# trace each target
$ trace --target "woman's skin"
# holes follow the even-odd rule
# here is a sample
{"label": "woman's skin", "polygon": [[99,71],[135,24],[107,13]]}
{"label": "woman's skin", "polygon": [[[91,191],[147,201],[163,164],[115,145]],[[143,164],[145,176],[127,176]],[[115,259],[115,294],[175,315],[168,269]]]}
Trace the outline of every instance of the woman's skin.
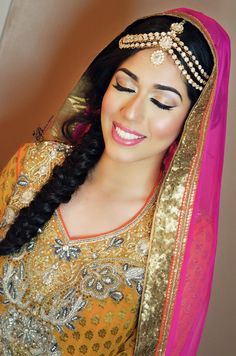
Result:
{"label": "woman's skin", "polygon": [[[183,76],[171,58],[166,55],[164,62],[160,65],[154,65],[149,58],[155,49],[145,49],[130,57],[121,64],[113,76],[102,101],[101,114],[102,129],[105,143],[105,149],[99,161],[84,184],[73,195],[69,203],[60,205],[60,209],[66,226],[71,237],[102,233],[116,228],[132,217],[143,205],[154,185],[160,172],[161,163],[165,152],[180,132],[191,104],[187,94],[187,88]],[[124,129],[134,130],[140,136],[146,136],[141,142],[119,138],[115,130],[114,124]],[[129,144],[139,142],[133,146]]]}

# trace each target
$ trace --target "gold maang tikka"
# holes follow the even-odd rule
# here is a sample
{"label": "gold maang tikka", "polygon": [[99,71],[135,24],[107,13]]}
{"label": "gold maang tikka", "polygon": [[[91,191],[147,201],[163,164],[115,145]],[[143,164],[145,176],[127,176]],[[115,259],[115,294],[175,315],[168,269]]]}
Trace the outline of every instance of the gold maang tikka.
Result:
{"label": "gold maang tikka", "polygon": [[[178,23],[172,23],[168,32],[152,32],[148,33],[127,35],[121,38],[119,42],[119,49],[133,49],[142,48],[140,49],[158,47],[160,48],[154,51],[151,55],[150,59],[152,64],[157,65],[162,64],[165,58],[165,52],[169,53],[177,66],[190,84],[196,89],[201,91],[209,76],[205,71],[202,66],[186,45],[180,39],[177,35],[183,33],[185,20]],[[176,53],[178,53],[183,59],[188,67],[187,70],[178,58]]]}

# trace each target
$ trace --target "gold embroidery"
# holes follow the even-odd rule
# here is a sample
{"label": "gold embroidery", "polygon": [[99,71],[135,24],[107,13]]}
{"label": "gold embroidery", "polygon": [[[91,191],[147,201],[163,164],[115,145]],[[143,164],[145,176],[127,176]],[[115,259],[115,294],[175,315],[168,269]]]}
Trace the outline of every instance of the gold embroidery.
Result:
{"label": "gold embroidery", "polygon": [[111,333],[112,335],[116,335],[118,333],[119,329],[118,327],[114,327],[113,329],[112,327]]}
{"label": "gold embroidery", "polygon": [[121,320],[125,319],[126,315],[126,311],[125,310],[121,310],[118,314],[118,316]]}
{"label": "gold embroidery", "polygon": [[73,345],[69,345],[67,348],[67,352],[72,355],[76,354],[75,353],[75,349]]}
{"label": "gold embroidery", "polygon": [[90,330],[89,330],[85,333],[85,337],[90,340],[92,339],[94,335],[92,331]]}
{"label": "gold embroidery", "polygon": [[106,330],[105,329],[101,329],[98,331],[98,335],[103,338],[106,336]]}
{"label": "gold embroidery", "polygon": [[76,332],[73,332],[72,336],[73,334],[73,338],[75,338],[77,340],[81,339],[80,338],[80,332],[78,331],[74,331]]}
{"label": "gold embroidery", "polygon": [[84,318],[80,318],[79,320],[79,324],[84,327],[85,325],[86,327],[86,319]]}
{"label": "gold embroidery", "polygon": [[92,350],[97,352],[98,351],[100,347],[99,343],[95,343],[94,345],[93,343]]}
{"label": "gold embroidery", "polygon": [[[42,142],[38,143],[25,145],[22,150],[26,152],[22,159],[25,173],[21,172],[16,183],[15,184],[14,191],[9,200],[7,210],[3,216],[3,223],[1,223],[0,228],[3,228],[1,232],[1,237],[5,236],[6,232],[21,208],[27,206],[33,198],[36,192],[39,191],[50,175],[54,166],[63,162],[64,157],[70,152],[71,148],[70,146],[60,143],[53,142]],[[14,174],[16,177],[16,171]],[[9,211],[11,212],[9,216]]]}
{"label": "gold embroidery", "polygon": [[67,341],[68,337],[68,334],[64,333],[61,335],[60,334],[60,339],[63,341]]}
{"label": "gold embroidery", "polygon": [[104,347],[107,349],[110,349],[112,345],[112,342],[110,341],[108,341],[104,343]]}
{"label": "gold embroidery", "polygon": [[79,350],[82,354],[86,354],[88,351],[88,347],[85,345],[81,345],[79,349]]}
{"label": "gold embroidery", "polygon": [[104,319],[106,322],[107,323],[112,323],[114,315],[112,312],[108,312],[105,317]]}
{"label": "gold embroidery", "polygon": [[91,320],[93,324],[98,325],[100,321],[100,319],[98,315],[94,315]]}

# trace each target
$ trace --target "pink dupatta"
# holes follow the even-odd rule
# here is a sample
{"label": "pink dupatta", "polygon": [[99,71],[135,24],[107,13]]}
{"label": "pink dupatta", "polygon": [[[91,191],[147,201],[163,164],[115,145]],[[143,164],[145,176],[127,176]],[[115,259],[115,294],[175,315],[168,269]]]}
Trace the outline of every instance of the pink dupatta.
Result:
{"label": "pink dupatta", "polygon": [[[168,299],[168,290],[164,309],[159,338],[156,348],[155,355],[165,354],[166,356],[175,355],[196,355],[206,316],[211,292],[217,241],[218,223],[221,183],[224,153],[226,126],[228,90],[230,63],[230,42],[227,34],[215,20],[199,12],[190,9],[180,8],[169,12],[186,14],[190,19],[197,19],[208,34],[215,52],[216,60],[216,75],[202,122],[202,139],[198,138],[202,148],[198,152],[200,161],[197,174],[196,185],[192,190],[193,197],[192,202],[189,229],[186,228],[186,241],[182,255],[181,267],[175,285],[174,297]],[[170,276],[176,266],[176,262],[172,260],[172,268]],[[165,315],[168,311],[170,314],[167,321]],[[170,294],[171,290],[170,283],[168,287]],[[169,303],[172,303],[171,309]]]}

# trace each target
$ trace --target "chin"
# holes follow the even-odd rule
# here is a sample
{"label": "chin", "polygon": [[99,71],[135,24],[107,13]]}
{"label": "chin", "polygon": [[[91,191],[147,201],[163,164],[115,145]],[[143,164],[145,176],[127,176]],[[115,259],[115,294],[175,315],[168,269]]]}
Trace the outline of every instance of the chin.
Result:
{"label": "chin", "polygon": [[112,161],[122,163],[131,163],[145,161],[146,159],[147,163],[153,156],[149,156],[145,155],[145,157],[140,151],[138,152],[128,147],[114,147],[112,144],[112,148],[110,145],[107,145],[105,149],[105,153]]}
{"label": "chin", "polygon": [[121,150],[117,151],[119,150],[109,149],[105,149],[105,151],[107,155],[111,160],[122,163],[130,163],[139,160],[137,156],[137,155],[131,153],[124,150],[121,153]]}

